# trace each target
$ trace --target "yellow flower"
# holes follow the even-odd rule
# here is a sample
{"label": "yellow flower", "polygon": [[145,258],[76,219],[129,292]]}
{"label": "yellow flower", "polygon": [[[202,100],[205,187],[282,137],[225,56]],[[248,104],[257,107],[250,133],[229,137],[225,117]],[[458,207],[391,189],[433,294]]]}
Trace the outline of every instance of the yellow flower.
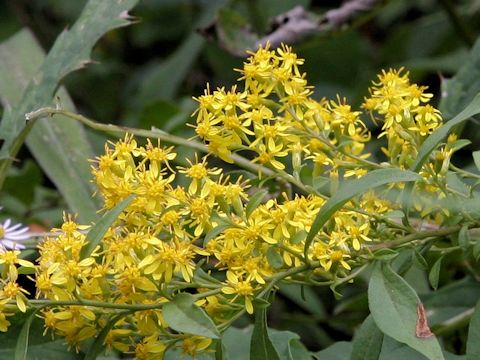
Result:
{"label": "yellow flower", "polygon": [[190,335],[184,336],[181,348],[182,348],[182,353],[190,356],[194,358],[200,353],[205,351],[212,343],[212,339],[203,337]]}
{"label": "yellow flower", "polygon": [[24,267],[29,268],[35,268],[34,264],[29,261],[17,257],[21,252],[17,250],[7,251],[0,253],[0,264],[5,264],[7,271],[8,269],[8,274],[11,280],[15,281],[18,277],[18,273],[17,269],[15,265],[17,264]]}
{"label": "yellow flower", "polygon": [[230,295],[235,295],[233,302],[239,296],[244,298],[244,305],[245,309],[249,314],[253,314],[253,310],[252,297],[254,293],[254,288],[251,283],[248,279],[244,279],[236,273],[229,271],[228,270],[226,274],[227,278],[227,286],[222,287],[222,293]]}
{"label": "yellow flower", "polygon": [[26,312],[28,304],[28,300],[24,294],[29,294],[28,291],[19,286],[16,282],[12,281],[3,283],[3,287],[0,291],[0,299],[5,300],[16,299],[16,304],[18,308],[21,312]]}

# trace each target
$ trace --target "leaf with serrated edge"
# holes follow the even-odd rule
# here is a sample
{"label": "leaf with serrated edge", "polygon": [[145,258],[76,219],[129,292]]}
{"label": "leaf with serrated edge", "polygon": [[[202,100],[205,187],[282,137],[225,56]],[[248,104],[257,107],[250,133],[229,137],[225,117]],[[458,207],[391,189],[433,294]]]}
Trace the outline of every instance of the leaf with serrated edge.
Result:
{"label": "leaf with serrated edge", "polygon": [[[57,115],[47,121],[37,121],[26,139],[30,151],[50,179],[55,185],[67,203],[71,212],[78,214],[79,221],[86,223],[96,219],[96,213],[100,205],[91,195],[95,190],[91,178],[91,167],[88,160],[94,156],[85,132],[81,124],[64,116]],[[20,100],[29,79],[33,77],[44,59],[43,51],[32,34],[28,29],[24,29],[7,40],[0,45],[0,99],[5,106],[12,106]],[[64,108],[75,111],[73,103],[65,89],[61,88],[57,93]]]}
{"label": "leaf with serrated edge", "polygon": [[[90,0],[84,8],[79,18],[71,29],[65,31],[59,35],[39,70],[27,86],[19,103],[12,107],[12,111],[6,114],[0,123],[0,136],[4,141],[0,153],[0,187],[3,182],[7,170],[31,127],[26,123],[25,114],[44,106],[51,105],[52,98],[61,80],[71,72],[85,66],[90,60],[89,55],[93,47],[101,36],[112,29],[131,24],[127,13],[139,0],[120,0],[114,1]],[[41,121],[48,121],[48,119],[42,119]]]}
{"label": "leaf with serrated edge", "polygon": [[441,348],[436,337],[432,336],[428,338],[418,338],[416,335],[417,313],[417,306],[420,302],[418,296],[412,287],[401,277],[393,271],[389,265],[380,263],[376,265],[372,273],[368,289],[369,308],[375,322],[382,332],[400,342],[405,344],[419,352],[431,360],[444,360]]}
{"label": "leaf with serrated edge", "polygon": [[337,211],[347,202],[354,197],[376,187],[391,183],[416,181],[422,178],[419,175],[410,171],[406,171],[398,169],[379,169],[372,171],[359,179],[348,181],[342,184],[340,188],[323,206],[317,215],[305,241],[305,248],[304,252],[307,257],[309,247],[317,233],[320,231],[323,226],[333,215]]}

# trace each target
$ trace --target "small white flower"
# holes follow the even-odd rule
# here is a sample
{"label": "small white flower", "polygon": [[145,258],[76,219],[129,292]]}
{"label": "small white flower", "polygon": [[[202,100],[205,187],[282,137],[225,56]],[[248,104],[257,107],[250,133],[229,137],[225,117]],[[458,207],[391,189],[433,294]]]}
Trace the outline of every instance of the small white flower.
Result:
{"label": "small white flower", "polygon": [[0,248],[23,250],[25,246],[17,242],[23,240],[30,238],[29,229],[28,227],[25,227],[21,224],[12,224],[11,219],[6,219],[3,224],[0,222]]}

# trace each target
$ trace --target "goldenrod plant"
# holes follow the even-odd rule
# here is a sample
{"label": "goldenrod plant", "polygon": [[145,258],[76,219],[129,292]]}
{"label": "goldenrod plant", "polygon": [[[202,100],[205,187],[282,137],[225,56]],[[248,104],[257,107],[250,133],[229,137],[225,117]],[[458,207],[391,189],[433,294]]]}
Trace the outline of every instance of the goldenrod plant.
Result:
{"label": "goldenrod plant", "polygon": [[[455,154],[470,144],[457,130],[480,111],[480,94],[450,118],[444,118],[427,86],[414,84],[406,67],[384,69],[372,80],[361,105],[352,107],[344,96],[320,97],[303,70],[305,62],[289,45],[258,44],[257,51],[248,51],[233,86],[214,87],[206,83],[203,95],[194,94],[195,107],[189,125],[195,135],[187,139],[155,128],[149,130],[97,122],[63,106],[61,97],[53,107],[50,96],[63,76],[88,60],[87,55],[101,32],[129,23],[127,12],[136,1],[118,1],[113,8],[98,0],[89,2],[78,23],[61,36],[49,59],[61,59],[65,47],[75,53],[67,63],[45,62],[26,90],[19,106],[7,111],[0,127],[4,141],[0,155],[0,185],[7,179],[7,172],[28,132],[38,124],[47,132],[78,129],[78,145],[70,149],[61,146],[54,169],[69,160],[62,151],[83,152],[84,128],[113,135],[99,155],[90,157],[88,179],[80,165],[67,176],[77,180],[70,191],[68,178],[58,180],[58,189],[66,192],[71,211],[64,210],[62,225],[36,232],[8,218],[0,224],[0,332],[16,334],[15,350],[8,354],[17,360],[36,358],[32,348],[40,339],[67,358],[94,359],[98,357],[146,359],[253,359],[257,360],[310,359],[449,359],[454,356],[444,340],[453,331],[464,331],[461,352],[470,360],[480,356],[478,288],[480,254],[478,169],[455,166]],[[270,328],[278,298],[284,296],[303,304],[308,294],[321,289],[323,296],[340,300],[358,283],[366,284],[369,315],[358,322],[351,342],[339,342],[314,353],[294,332]],[[464,281],[470,299],[445,314],[431,309],[434,304],[457,290],[448,283],[437,291],[451,254],[460,254],[462,267],[470,274]],[[421,295],[411,276],[423,277],[431,292]],[[40,146],[42,133],[32,133],[33,146]],[[196,150],[189,158],[180,147]],[[81,35],[87,25],[92,26],[82,42]],[[93,20],[103,16],[105,21],[101,27]]]}
{"label": "goldenrod plant", "polygon": [[[371,310],[381,331],[434,360],[443,356],[435,335],[423,340],[415,334],[417,297],[412,288],[391,269],[388,263],[405,249],[428,246],[431,251],[439,251],[445,244],[444,236],[462,233],[465,237],[476,223],[474,218],[458,223],[457,216],[470,216],[468,209],[452,208],[449,203],[461,195],[447,183],[452,156],[462,143],[454,133],[427,148],[428,141],[442,129],[441,113],[428,103],[432,97],[425,87],[410,82],[408,72],[403,69],[383,71],[373,83],[360,110],[354,110],[344,98],[316,100],[301,67],[303,62],[287,45],[273,50],[268,45],[251,54],[239,72],[242,85],[207,91],[197,98],[198,108],[194,113],[196,134],[205,144],[208,153],[187,161],[189,166],[175,166],[175,146],[163,146],[163,140],[148,140],[141,143],[129,132],[123,139],[105,144],[105,152],[92,161],[93,178],[103,202],[104,217],[97,224],[78,224],[73,216],[66,215],[62,226],[40,242],[36,265],[17,258],[19,250],[5,251],[1,256],[4,265],[2,298],[4,303],[4,318],[16,311],[25,312],[31,310],[44,321],[45,333],[65,339],[72,351],[79,351],[85,342],[93,342],[88,353],[92,359],[104,346],[106,350],[133,354],[138,359],[162,359],[166,350],[177,349],[193,358],[218,351],[223,333],[243,314],[260,315],[274,300],[277,287],[283,283],[335,287],[353,282],[366,268],[374,266],[373,276],[380,277],[380,284],[370,283],[370,296],[391,298],[393,315],[383,314],[389,308],[375,309],[375,303],[386,299],[371,299]],[[227,163],[234,163],[239,156],[251,164],[261,182],[228,174],[223,168],[208,165],[217,157]],[[385,138],[384,159],[378,163],[369,160],[368,145],[373,136],[366,124],[366,116],[380,128],[378,138]],[[27,291],[16,282],[18,270],[35,267],[35,299],[27,299]],[[266,359],[280,358],[276,349],[252,340],[252,351],[264,351]],[[290,190],[271,194],[262,182],[267,181],[289,184]],[[453,240],[447,247],[479,247],[469,240],[462,245]],[[429,151],[416,172],[410,171],[424,151]],[[400,315],[403,326],[382,323]],[[31,117],[62,110],[42,109]],[[158,134],[157,138],[170,142],[168,135]],[[475,178],[479,175],[463,172],[462,176]],[[404,332],[398,338],[391,326]],[[8,331],[6,319],[2,331]],[[405,194],[415,201],[405,201]]]}

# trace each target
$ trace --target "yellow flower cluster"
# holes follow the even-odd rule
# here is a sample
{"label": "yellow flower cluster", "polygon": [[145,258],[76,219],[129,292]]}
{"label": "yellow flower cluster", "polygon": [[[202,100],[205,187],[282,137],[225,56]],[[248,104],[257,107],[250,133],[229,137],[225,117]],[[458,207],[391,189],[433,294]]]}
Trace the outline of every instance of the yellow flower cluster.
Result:
{"label": "yellow flower cluster", "polygon": [[383,71],[378,77],[378,81],[370,89],[370,97],[366,98],[363,107],[371,113],[372,119],[376,122],[383,123],[381,136],[386,136],[388,141],[388,148],[383,148],[384,153],[388,156],[392,165],[407,168],[415,160],[418,149],[426,137],[442,124],[440,111],[428,104],[433,95],[425,92],[426,87],[411,84],[407,73],[402,68],[398,70]]}
{"label": "yellow flower cluster", "polygon": [[15,303],[17,308],[22,312],[26,312],[28,301],[26,295],[29,295],[28,291],[22,288],[17,282],[19,274],[19,267],[23,269],[34,269],[34,264],[19,257],[21,252],[17,250],[3,250],[0,253],[1,279],[0,300],[0,331],[5,332],[11,323],[7,320],[7,317],[14,314],[8,312],[6,304],[12,299]]}
{"label": "yellow flower cluster", "polygon": [[[77,224],[67,216],[58,236],[46,239],[40,246],[40,257],[36,275],[37,297],[60,301],[72,301],[79,299],[116,304],[159,304],[158,309],[138,312],[117,323],[108,334],[106,342],[109,346],[123,351],[134,350],[139,358],[153,358],[164,352],[170,342],[178,342],[191,353],[195,352],[192,344],[198,344],[197,351],[209,347],[211,339],[179,338],[168,330],[168,324],[162,317],[161,305],[171,299],[179,289],[189,288],[191,293],[199,294],[199,303],[219,325],[229,320],[232,314],[243,312],[253,313],[253,299],[274,275],[305,263],[303,256],[306,235],[324,200],[317,196],[297,196],[293,199],[271,199],[254,209],[250,209],[246,183],[241,178],[233,181],[218,168],[209,168],[205,158],[186,167],[173,168],[168,162],[176,157],[171,148],[162,148],[149,142],[140,147],[132,137],[128,136],[123,140],[107,146],[105,154],[97,158],[93,172],[100,192],[107,208],[111,208],[128,196],[135,195],[134,199],[106,233],[99,247],[87,257],[82,258],[81,253],[86,244],[86,228]],[[329,279],[350,269],[351,251],[360,250],[362,243],[370,240],[369,235],[372,230],[367,216],[350,211],[340,211],[328,230],[319,233],[309,253],[309,260],[318,262],[318,269],[313,276]],[[65,338],[71,346],[78,347],[82,341],[98,334],[98,324],[105,324],[110,313],[76,305],[51,308],[43,312],[46,327]],[[196,279],[201,267],[217,275],[206,283]],[[190,182],[187,188],[173,186],[178,176],[183,176]],[[386,211],[388,207],[380,207],[373,205],[378,212]]]}
{"label": "yellow flower cluster", "polygon": [[231,152],[244,150],[253,151],[255,155],[253,161],[283,171],[286,167],[285,160],[288,156],[294,171],[300,171],[304,158],[311,159],[315,166],[314,174],[319,176],[326,165],[330,166],[334,177],[339,166],[344,166],[348,163],[357,164],[355,159],[344,154],[361,155],[364,148],[364,143],[370,139],[370,135],[365,125],[359,117],[360,112],[352,110],[344,99],[339,98],[335,101],[317,101],[311,98],[313,87],[308,86],[305,74],[300,72],[299,67],[304,62],[285,45],[273,52],[268,46],[252,54],[241,71],[244,88],[240,92],[235,85],[229,90],[221,88],[211,92],[208,86],[204,95],[197,98],[198,103],[196,132],[207,144],[210,151],[226,161],[231,161]]}
{"label": "yellow flower cluster", "polygon": [[[239,314],[254,312],[254,299],[265,295],[280,280],[304,283],[331,282],[346,276],[351,269],[363,261],[358,255],[370,254],[366,242],[384,240],[398,233],[398,228],[391,230],[376,218],[398,208],[372,191],[357,197],[336,213],[315,236],[306,252],[305,245],[307,236],[318,213],[326,201],[325,196],[314,190],[308,195],[281,195],[259,199],[254,184],[208,165],[206,157],[189,161],[186,167],[173,165],[176,156],[173,147],[163,147],[150,141],[140,145],[131,135],[122,140],[105,144],[105,153],[94,160],[93,175],[106,210],[112,209],[127,198],[134,198],[110,226],[96,248],[89,254],[85,253],[90,227],[79,225],[70,217],[66,216],[57,236],[47,237],[41,244],[35,279],[37,291],[36,298],[60,302],[41,310],[46,329],[65,338],[71,347],[78,349],[82,342],[98,335],[104,326],[110,328],[104,341],[107,347],[134,354],[137,359],[162,359],[166,349],[176,348],[192,356],[215,346],[211,339],[173,331],[162,309],[180,293],[189,293],[220,329],[226,329]],[[363,176],[377,164],[370,162],[363,148],[371,136],[358,111],[353,111],[344,99],[315,101],[311,96],[313,91],[298,68],[303,62],[286,45],[274,51],[266,47],[252,54],[241,71],[244,88],[208,90],[198,100],[195,131],[206,143],[210,152],[231,163],[233,152],[244,152],[262,169],[267,167],[298,185],[304,181],[301,174],[310,168],[310,182],[320,177],[330,182],[330,193],[334,193],[345,178]],[[381,136],[386,136],[388,144],[384,151],[392,166],[404,168],[410,165],[425,137],[441,124],[439,111],[426,104],[431,97],[423,88],[409,82],[408,75],[400,71],[382,72],[362,107],[371,112],[375,121],[383,123]],[[0,307],[14,299],[19,309],[24,312],[28,303],[22,290],[16,283],[17,265],[33,267],[17,257],[18,252],[0,254],[5,282],[1,290]],[[422,169],[425,181],[416,188],[436,195],[441,190],[439,174],[446,174],[456,140],[452,138]],[[0,330],[8,328],[7,313],[0,312]],[[119,309],[132,310],[117,318]],[[417,210],[429,213],[421,203]]]}

